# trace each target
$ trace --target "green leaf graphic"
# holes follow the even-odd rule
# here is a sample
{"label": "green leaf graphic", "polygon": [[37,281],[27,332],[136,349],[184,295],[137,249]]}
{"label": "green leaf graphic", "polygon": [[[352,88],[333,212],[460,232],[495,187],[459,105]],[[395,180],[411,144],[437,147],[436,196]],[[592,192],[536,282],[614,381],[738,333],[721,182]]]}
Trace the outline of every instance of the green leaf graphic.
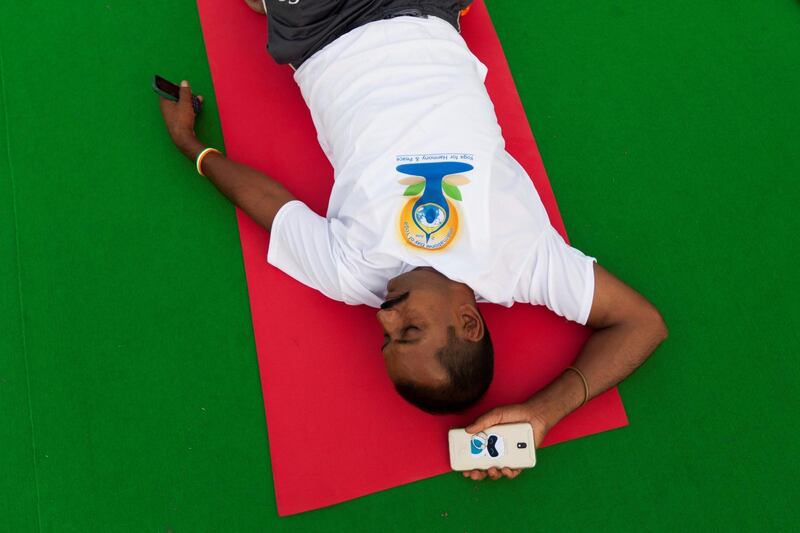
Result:
{"label": "green leaf graphic", "polygon": [[423,180],[422,182],[416,183],[408,186],[404,193],[404,196],[414,196],[419,194],[423,191],[425,184]]}
{"label": "green leaf graphic", "polygon": [[446,195],[455,200],[460,201],[462,200],[462,196],[460,191],[458,187],[443,181],[443,190]]}

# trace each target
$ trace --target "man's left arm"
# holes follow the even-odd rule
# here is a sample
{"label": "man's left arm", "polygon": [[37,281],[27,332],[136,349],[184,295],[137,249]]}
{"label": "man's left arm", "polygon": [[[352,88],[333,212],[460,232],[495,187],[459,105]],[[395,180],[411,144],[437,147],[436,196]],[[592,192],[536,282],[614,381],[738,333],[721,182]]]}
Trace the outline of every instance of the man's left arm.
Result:
{"label": "man's left arm", "polygon": [[[595,263],[594,268],[595,287],[593,301],[587,324],[594,329],[573,365],[583,373],[589,388],[587,401],[616,385],[633,373],[667,337],[667,328],[658,310],[640,294]],[[465,430],[469,433],[476,433],[496,424],[518,422],[530,422],[534,429],[535,443],[540,443],[548,431],[564,417],[582,405],[586,393],[582,379],[577,373],[568,370],[524,403],[498,407],[483,415]],[[476,480],[485,478],[516,477],[521,470],[491,468],[487,471],[474,470],[463,474]]]}

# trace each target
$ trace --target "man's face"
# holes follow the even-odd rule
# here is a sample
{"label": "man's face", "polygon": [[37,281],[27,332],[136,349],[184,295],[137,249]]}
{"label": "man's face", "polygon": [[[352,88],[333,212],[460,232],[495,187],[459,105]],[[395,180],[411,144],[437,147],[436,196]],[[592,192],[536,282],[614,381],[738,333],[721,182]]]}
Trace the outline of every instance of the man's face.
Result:
{"label": "man's face", "polygon": [[388,294],[377,315],[384,332],[382,351],[390,378],[394,381],[408,381],[430,385],[435,385],[448,382],[448,375],[434,354],[447,343],[447,327],[452,324],[453,317],[447,285],[440,279],[441,275],[430,269],[416,269],[391,280],[387,286]]}

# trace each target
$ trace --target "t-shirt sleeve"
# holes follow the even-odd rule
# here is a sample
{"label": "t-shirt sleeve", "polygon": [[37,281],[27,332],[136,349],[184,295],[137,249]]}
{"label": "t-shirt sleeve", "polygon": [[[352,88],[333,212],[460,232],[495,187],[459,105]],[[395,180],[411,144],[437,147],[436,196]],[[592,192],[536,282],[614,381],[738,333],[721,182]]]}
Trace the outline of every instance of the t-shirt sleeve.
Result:
{"label": "t-shirt sleeve", "polygon": [[335,258],[334,241],[332,237],[328,220],[312,211],[301,201],[293,200],[281,207],[273,220],[267,257],[267,261],[293,278],[310,287],[318,290],[330,298],[341,301],[343,297],[338,274],[338,264]]}
{"label": "t-shirt sleeve", "polygon": [[537,241],[521,275],[515,294],[515,301],[545,306],[559,315],[584,325],[588,319],[593,300],[594,286],[594,259],[567,244],[554,228],[548,227]]}

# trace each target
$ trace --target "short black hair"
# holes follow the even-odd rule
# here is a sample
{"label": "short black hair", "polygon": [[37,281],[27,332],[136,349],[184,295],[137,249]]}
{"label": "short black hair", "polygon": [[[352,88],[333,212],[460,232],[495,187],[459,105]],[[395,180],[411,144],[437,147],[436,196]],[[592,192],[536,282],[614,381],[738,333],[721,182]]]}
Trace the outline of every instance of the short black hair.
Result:
{"label": "short black hair", "polygon": [[477,402],[489,388],[493,377],[493,346],[489,332],[484,320],[484,337],[478,342],[458,339],[454,327],[449,325],[447,344],[436,352],[436,356],[448,375],[448,383],[442,386],[434,387],[406,381],[400,381],[394,384],[397,391],[405,400],[425,411],[434,414],[442,414],[460,412]]}

